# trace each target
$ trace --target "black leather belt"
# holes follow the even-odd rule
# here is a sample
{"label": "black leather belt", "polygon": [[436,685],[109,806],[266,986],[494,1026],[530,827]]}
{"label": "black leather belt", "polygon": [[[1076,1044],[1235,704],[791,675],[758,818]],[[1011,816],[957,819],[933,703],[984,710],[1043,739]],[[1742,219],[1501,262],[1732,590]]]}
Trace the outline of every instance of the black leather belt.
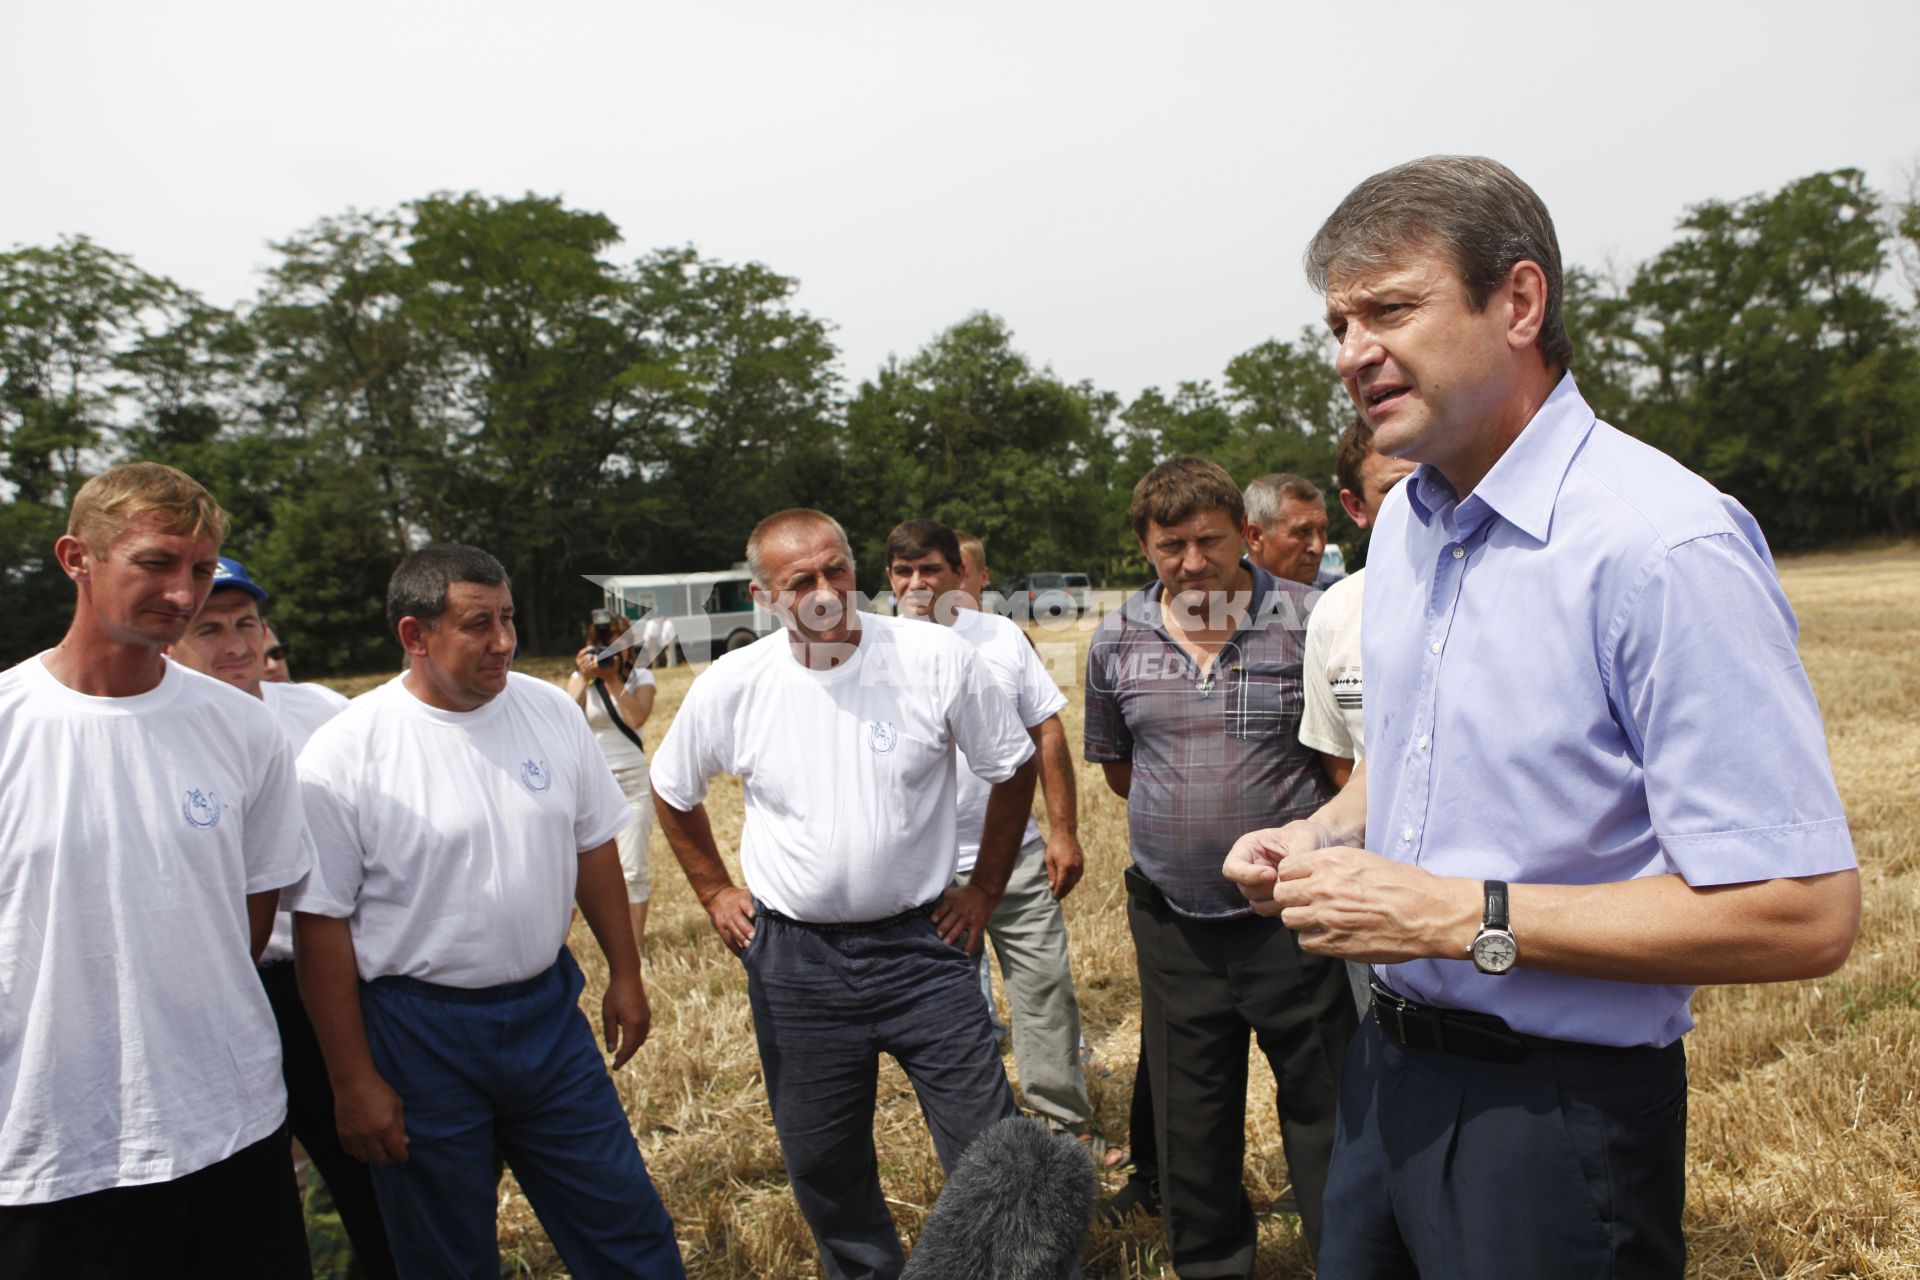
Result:
{"label": "black leather belt", "polygon": [[1517,1033],[1497,1016],[1463,1010],[1439,1009],[1406,999],[1376,983],[1372,983],[1372,1016],[1388,1038],[1400,1044],[1488,1062],[1511,1063],[1522,1061],[1535,1049],[1572,1048],[1590,1049],[1596,1047]]}

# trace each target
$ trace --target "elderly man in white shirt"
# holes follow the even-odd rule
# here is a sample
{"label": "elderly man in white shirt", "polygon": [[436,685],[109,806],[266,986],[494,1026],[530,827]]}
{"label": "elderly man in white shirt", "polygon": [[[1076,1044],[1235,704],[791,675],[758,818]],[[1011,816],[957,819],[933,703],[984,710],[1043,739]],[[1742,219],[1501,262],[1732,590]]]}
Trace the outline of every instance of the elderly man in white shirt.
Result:
{"label": "elderly man in white shirt", "polygon": [[[1034,740],[1050,826],[1047,838],[1029,816],[1013,875],[988,928],[1012,1007],[1014,1049],[1025,1103],[1054,1129],[1069,1132],[1090,1145],[1099,1142],[1081,1061],[1080,1017],[1061,902],[1080,878],[1085,865],[1077,834],[1077,802],[1071,755],[1058,714],[1067,703],[1025,632],[1010,619],[982,612],[963,584],[965,563],[958,532],[936,521],[921,519],[903,522],[890,533],[886,546],[888,578],[899,600],[899,616],[943,624],[971,645]],[[963,767],[959,772],[960,814],[958,876],[972,874],[989,796],[988,784]]]}
{"label": "elderly man in white shirt", "polygon": [[[1033,743],[970,647],[948,630],[854,611],[854,561],[841,526],[820,511],[792,510],[762,520],[746,547],[756,601],[780,615],[783,630],[717,660],[693,684],[653,762],[653,784],[661,826],[722,939],[743,959],[765,1078],[789,1176],[830,1280],[892,1280],[905,1265],[898,1235],[880,1187],[872,1132],[879,1053],[894,1055],[915,1087],[944,1168],[951,1170],[970,1141],[1015,1108],[970,963],[1006,885],[1033,795]],[[714,841],[704,802],[708,780],[721,772],[741,775],[746,799],[740,859],[747,887],[735,885]],[[956,747],[991,789],[974,875],[952,887],[957,857]]]}

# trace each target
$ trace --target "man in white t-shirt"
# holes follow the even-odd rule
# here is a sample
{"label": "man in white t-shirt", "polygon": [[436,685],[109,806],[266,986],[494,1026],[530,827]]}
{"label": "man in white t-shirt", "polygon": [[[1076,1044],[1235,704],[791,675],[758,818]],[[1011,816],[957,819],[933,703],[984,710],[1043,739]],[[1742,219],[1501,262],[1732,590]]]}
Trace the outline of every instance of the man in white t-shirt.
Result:
{"label": "man in white t-shirt", "polygon": [[564,944],[575,902],[606,955],[611,979],[602,1004],[604,1033],[617,1070],[645,1040],[650,1018],[614,838],[632,816],[580,712],[557,686],[509,671],[517,640],[506,573],[490,554],[450,544],[415,551],[393,573],[386,615],[409,660],[405,673],[359,698],[312,737],[298,764],[317,853],[313,875],[295,896],[297,976],[333,1080],[339,1137],[349,1153],[368,1162],[402,1275],[494,1275],[498,1267],[492,1153],[502,1151],[563,1260],[577,1277],[684,1276],[672,1229],[577,1001],[585,980]]}
{"label": "man in white t-shirt", "polygon": [[[1310,616],[1303,660],[1303,711],[1298,735],[1300,742],[1321,754],[1321,765],[1336,789],[1344,787],[1358,760],[1364,757],[1363,689],[1361,668],[1362,608],[1365,573],[1364,566],[1329,587]],[[1369,530],[1388,492],[1416,468],[1414,462],[1381,454],[1372,448],[1372,432],[1358,417],[1343,432],[1336,451],[1336,474],[1342,487],[1338,499],[1354,524]],[[1365,962],[1346,961],[1347,976],[1356,1006],[1364,1019],[1371,1002],[1371,969]]]}
{"label": "man in white t-shirt", "polygon": [[0,1275],[115,1279],[129,1275],[307,1277],[310,1267],[288,1152],[278,1036],[252,961],[267,939],[279,890],[301,878],[313,862],[291,752],[260,702],[164,659],[210,591],[227,518],[206,490],[182,472],[152,462],[113,468],[80,488],[54,556],[78,589],[73,620],[59,646],[0,673],[0,1099]]}
{"label": "man in white t-shirt", "polygon": [[[384,1280],[397,1274],[366,1164],[346,1154],[336,1132],[332,1094],[320,1049],[301,1001],[293,967],[292,912],[284,905],[275,914],[272,934],[257,964],[280,1033],[282,1068],[288,1096],[288,1129],[318,1169],[349,1238],[355,1259],[370,1280]],[[296,759],[313,733],[346,706],[346,699],[319,686],[288,683],[264,684],[263,650],[269,634],[259,610],[270,597],[237,559],[223,556],[218,560],[211,591],[182,638],[166,651],[177,662],[264,702],[279,724]]]}
{"label": "man in white t-shirt", "polygon": [[[950,630],[854,611],[854,561],[841,526],[821,511],[791,510],[763,519],[746,544],[756,602],[781,618],[782,630],[718,659],[695,680],[654,758],[652,778],[660,824],[718,933],[744,962],[763,1071],[789,1177],[829,1279],[896,1277],[905,1263],[880,1184],[872,1132],[879,1053],[894,1055],[915,1087],[944,1169],[951,1170],[970,1141],[1015,1108],[970,963],[1006,884],[1027,818],[1035,777],[1032,740],[973,651]],[[704,803],[710,777],[738,773],[746,795],[740,857],[746,888],[735,885],[715,842]],[[973,876],[954,887],[957,852],[956,747],[991,788]]]}
{"label": "man in white t-shirt", "polygon": [[[263,619],[263,639],[265,644],[262,681],[269,685],[291,683],[289,647],[272,622]],[[344,709],[348,701],[345,696],[322,684],[301,682],[300,687],[309,691],[338,709]]]}
{"label": "man in white t-shirt", "polygon": [[[1085,864],[1078,840],[1073,765],[1058,712],[1067,704],[1024,631],[1009,619],[979,611],[978,600],[963,589],[964,558],[956,531],[936,521],[918,518],[895,527],[886,543],[887,570],[901,616],[944,624],[973,647],[1035,744],[1051,833],[1044,839],[1030,815],[1008,886],[987,927],[1014,1014],[1014,1050],[1026,1104],[1053,1127],[1093,1141],[1093,1115],[1080,1058],[1080,1020],[1060,902],[1079,880]],[[963,757],[958,772],[960,854],[955,876],[965,878],[973,870],[990,787],[967,768]]]}
{"label": "man in white t-shirt", "polygon": [[[1322,754],[1322,765],[1336,788],[1344,786],[1355,764],[1364,754],[1361,663],[1362,598],[1364,567],[1329,587],[1309,618],[1303,673],[1304,702],[1299,741]],[[1372,432],[1358,418],[1347,427],[1337,446],[1336,471],[1341,487],[1339,499],[1348,516],[1362,530],[1370,528],[1388,492],[1416,467],[1412,461],[1382,455],[1372,448]]]}

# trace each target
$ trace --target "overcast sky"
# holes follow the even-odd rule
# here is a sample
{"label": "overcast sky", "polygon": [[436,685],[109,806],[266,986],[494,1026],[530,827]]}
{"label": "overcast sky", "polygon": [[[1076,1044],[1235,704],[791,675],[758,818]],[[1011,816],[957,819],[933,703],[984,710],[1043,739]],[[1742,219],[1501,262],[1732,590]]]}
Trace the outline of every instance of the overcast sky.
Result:
{"label": "overcast sky", "polygon": [[224,305],[252,295],[271,242],[345,208],[384,209],[438,190],[551,195],[610,216],[625,232],[620,258],[685,242],[725,262],[760,261],[801,281],[800,305],[834,324],[849,388],[974,310],[998,313],[1034,361],[1130,396],[1142,387],[1217,376],[1229,357],[1271,336],[1290,337],[1319,313],[1297,267],[1304,241],[1354,182],[1397,161],[1437,151],[1499,157],[1537,188],[1554,214],[1569,263],[1631,266],[1667,244],[1687,203],[1759,193],[1818,170],[1856,165],[1885,193],[1920,159],[1920,5],[1907,0],[1776,3],[1455,4],[1115,3],[501,3],[16,3],[8,6],[0,97],[0,245],[41,244],[80,231]]}

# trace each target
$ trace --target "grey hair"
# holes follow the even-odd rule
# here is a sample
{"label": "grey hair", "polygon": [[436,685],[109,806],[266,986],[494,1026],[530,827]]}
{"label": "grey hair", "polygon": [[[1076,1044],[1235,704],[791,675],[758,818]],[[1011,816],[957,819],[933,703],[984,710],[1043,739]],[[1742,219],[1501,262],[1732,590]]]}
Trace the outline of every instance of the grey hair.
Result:
{"label": "grey hair", "polygon": [[801,525],[825,525],[833,531],[850,565],[855,563],[846,532],[836,519],[822,511],[806,508],[791,508],[768,516],[756,525],[746,543],[745,557],[752,578],[764,589],[772,593],[774,586],[767,581],[764,548],[767,541]]}
{"label": "grey hair", "polygon": [[1244,493],[1245,518],[1253,524],[1265,527],[1277,519],[1284,499],[1290,496],[1305,502],[1324,505],[1324,498],[1320,489],[1304,477],[1289,473],[1275,473],[1258,478],[1249,484]]}
{"label": "grey hair", "polygon": [[1563,317],[1563,269],[1553,221],[1539,195],[1504,165],[1485,157],[1438,155],[1410,161],[1370,177],[1354,188],[1319,228],[1302,257],[1308,280],[1316,291],[1325,294],[1330,279],[1380,269],[1406,248],[1424,245],[1448,253],[1459,272],[1474,309],[1479,311],[1520,261],[1534,261],[1547,280],[1547,302],[1537,346],[1549,365],[1563,371],[1571,362],[1572,348]]}

